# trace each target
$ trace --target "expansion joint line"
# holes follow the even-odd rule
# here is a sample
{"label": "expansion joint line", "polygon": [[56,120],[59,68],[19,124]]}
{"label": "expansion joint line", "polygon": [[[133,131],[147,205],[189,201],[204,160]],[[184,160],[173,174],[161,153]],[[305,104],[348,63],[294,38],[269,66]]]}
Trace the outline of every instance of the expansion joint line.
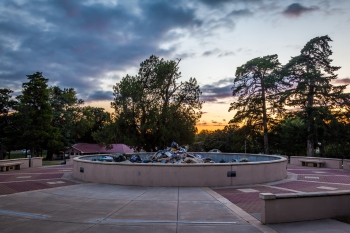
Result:
{"label": "expansion joint line", "polygon": [[147,188],[146,190],[139,195],[137,196],[126,204],[120,208],[113,212],[112,213],[101,220],[98,221],[90,227],[80,232],[82,233],[90,229],[95,226],[100,224],[103,220],[104,221],[117,212],[121,210],[127,206],[141,196],[147,192],[150,188]]}
{"label": "expansion joint line", "polygon": [[177,187],[178,191],[177,198],[178,199],[177,202],[177,218],[176,229],[176,233],[178,232],[178,228],[179,216],[179,208],[180,198],[179,194],[180,190],[180,187]]}

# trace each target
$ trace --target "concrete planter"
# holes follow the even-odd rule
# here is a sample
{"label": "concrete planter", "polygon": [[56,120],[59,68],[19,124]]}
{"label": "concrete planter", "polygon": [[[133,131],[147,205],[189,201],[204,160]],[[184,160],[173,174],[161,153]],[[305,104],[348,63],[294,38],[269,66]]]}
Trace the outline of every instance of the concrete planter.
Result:
{"label": "concrete planter", "polygon": [[148,164],[136,163],[130,164],[110,162],[103,162],[91,161],[82,159],[82,157],[73,158],[73,177],[85,181],[97,183],[143,186],[164,186],[168,187],[177,186],[192,187],[215,186],[226,186],[250,184],[255,184],[269,182],[280,180],[286,178],[287,174],[286,166],[288,161],[283,157],[275,156],[278,160],[257,162],[235,163],[221,163],[210,164],[206,163],[200,164]]}

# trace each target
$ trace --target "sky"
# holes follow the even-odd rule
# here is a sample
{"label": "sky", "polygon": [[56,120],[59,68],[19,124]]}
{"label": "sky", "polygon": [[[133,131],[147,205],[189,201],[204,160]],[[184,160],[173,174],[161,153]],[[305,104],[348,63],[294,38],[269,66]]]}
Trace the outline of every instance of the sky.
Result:
{"label": "sky", "polygon": [[249,0],[122,0],[0,0],[0,88],[8,88],[14,91],[14,96],[21,93],[23,83],[27,81],[26,76],[39,71],[49,80],[49,86],[57,85],[61,88],[74,88],[87,105],[104,108],[111,112],[110,103],[113,99],[113,86],[128,74],[136,75],[141,62],[153,55],[169,60],[182,59],[179,65],[182,75],[181,80],[185,81],[192,77],[196,78],[202,91],[203,115],[197,125],[198,129],[221,129],[234,117],[234,112],[227,112],[233,100],[232,89],[236,68],[254,58],[268,55],[277,54],[281,63],[286,64],[291,57],[298,55],[305,44],[314,37],[328,35],[331,39],[333,65],[341,66],[335,85],[350,83],[350,0],[309,0],[305,1]]}

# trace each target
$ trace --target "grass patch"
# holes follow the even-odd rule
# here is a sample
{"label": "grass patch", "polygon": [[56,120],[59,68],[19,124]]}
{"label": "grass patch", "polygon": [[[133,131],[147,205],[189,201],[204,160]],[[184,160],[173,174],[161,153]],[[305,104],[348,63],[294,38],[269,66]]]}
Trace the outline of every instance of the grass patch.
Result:
{"label": "grass patch", "polygon": [[57,160],[51,161],[43,160],[42,162],[42,166],[49,166],[58,165],[62,165],[60,164],[64,161],[62,160]]}
{"label": "grass patch", "polygon": [[26,158],[26,157],[25,153],[15,152],[11,152],[10,154],[10,158],[9,157],[9,156],[7,153],[5,159],[12,159],[25,158]]}
{"label": "grass patch", "polygon": [[[52,160],[54,161],[45,160],[46,158],[46,151],[45,151],[41,154],[43,155],[42,166],[48,166],[61,165],[61,164],[63,161],[63,159],[59,160]],[[11,151],[10,156],[10,158],[8,154],[5,155],[7,156],[3,158],[5,159],[13,159],[27,158],[25,153],[23,153],[20,151]]]}
{"label": "grass patch", "polygon": [[[4,154],[4,159],[12,159],[27,158],[26,154],[24,153],[20,150],[15,150],[17,151],[11,151],[10,156],[8,153]],[[43,151],[41,155],[40,152],[38,156],[42,156],[45,160],[47,153],[46,151]]]}

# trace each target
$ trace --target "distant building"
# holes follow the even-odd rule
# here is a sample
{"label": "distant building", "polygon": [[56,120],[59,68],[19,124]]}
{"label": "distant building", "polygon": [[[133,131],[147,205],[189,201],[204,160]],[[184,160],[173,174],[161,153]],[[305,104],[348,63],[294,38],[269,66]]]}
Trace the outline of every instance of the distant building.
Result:
{"label": "distant building", "polygon": [[98,154],[103,154],[122,153],[130,153],[134,152],[134,150],[124,144],[112,144],[113,148],[109,150],[104,146],[101,147],[97,144],[81,143],[77,143],[79,144],[74,144],[71,148],[66,151],[65,153],[69,155],[79,155]]}

